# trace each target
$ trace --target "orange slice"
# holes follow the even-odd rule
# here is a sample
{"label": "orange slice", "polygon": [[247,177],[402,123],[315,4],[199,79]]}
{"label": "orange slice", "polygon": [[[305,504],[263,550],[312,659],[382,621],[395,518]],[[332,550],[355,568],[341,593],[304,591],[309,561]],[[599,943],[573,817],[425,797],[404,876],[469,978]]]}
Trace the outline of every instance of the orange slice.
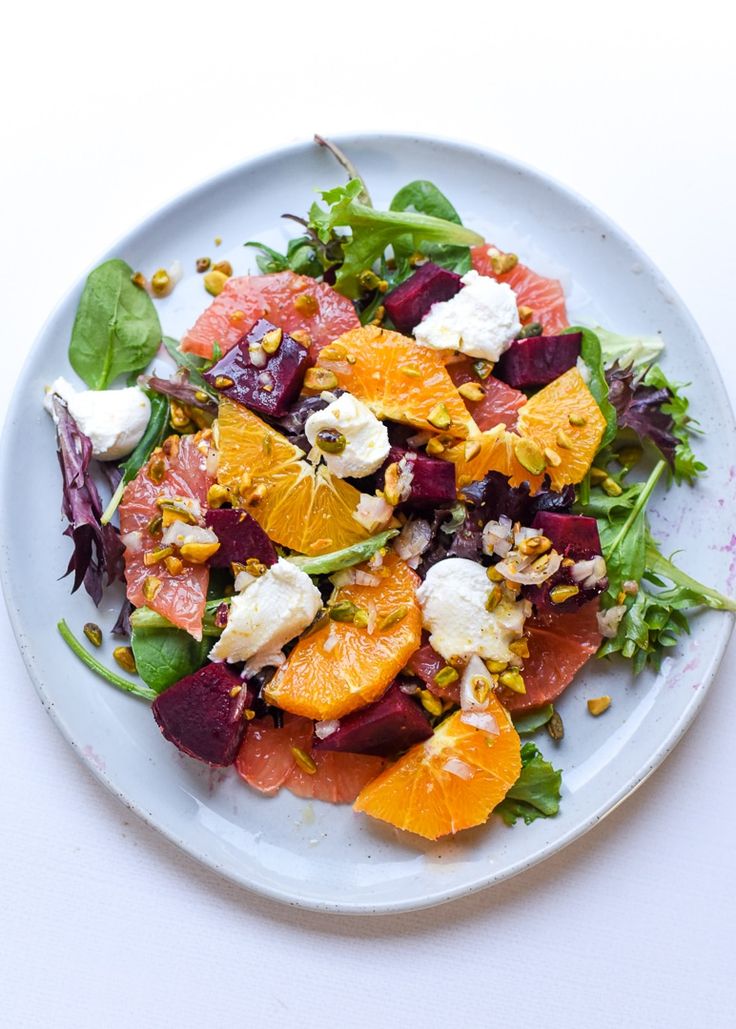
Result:
{"label": "orange slice", "polygon": [[354,517],[362,494],[346,482],[330,475],[324,466],[314,467],[304,459],[303,452],[282,435],[243,406],[222,398],[218,418],[219,454],[218,481],[238,494],[243,505],[275,542],[304,554],[315,555],[347,547],[368,537],[372,533]]}
{"label": "orange slice", "polygon": [[[552,488],[559,491],[566,484],[579,483],[590,467],[600,444],[606,424],[599,407],[577,369],[573,367],[534,395],[519,409],[515,433],[507,432],[502,424],[475,438],[448,448],[442,455],[457,465],[457,481],[460,488],[494,470],[508,476],[512,485],[517,486],[525,481],[529,483],[533,494],[539,490],[546,474],[550,477]],[[535,475],[520,459],[520,437],[532,442],[537,454],[543,455],[544,470]]]}
{"label": "orange slice", "polygon": [[488,710],[495,720],[500,731],[494,735],[461,721],[461,712],[456,712],[439,725],[430,739],[415,746],[362,790],[355,803],[354,809],[431,840],[484,823],[518,778],[521,768],[520,741],[508,714],[492,694]]}
{"label": "orange slice", "polygon": [[349,602],[368,613],[368,627],[330,619],[298,642],[283,665],[263,691],[266,699],[287,711],[317,720],[336,719],[379,698],[419,645],[421,637],[421,612],[414,592],[419,579],[395,554],[389,552],[384,561],[385,574],[378,585],[349,585],[340,589],[334,603]]}
{"label": "orange slice", "polygon": [[[378,775],[386,766],[386,760],[375,756],[317,750],[312,750],[314,726],[311,720],[285,713],[282,728],[276,728],[270,716],[250,722],[235,762],[238,773],[250,786],[268,795],[274,795],[282,786],[300,797],[316,799],[336,803],[352,803],[364,786]],[[292,748],[296,748],[309,756],[315,765],[314,771],[299,763]]]}
{"label": "orange slice", "polygon": [[320,353],[318,365],[334,373],[338,386],[348,391],[366,403],[377,417],[405,423],[432,432],[442,431],[459,438],[477,434],[478,430],[449,375],[442,354],[426,347],[421,347],[411,339],[398,333],[375,326],[364,326],[344,333]]}

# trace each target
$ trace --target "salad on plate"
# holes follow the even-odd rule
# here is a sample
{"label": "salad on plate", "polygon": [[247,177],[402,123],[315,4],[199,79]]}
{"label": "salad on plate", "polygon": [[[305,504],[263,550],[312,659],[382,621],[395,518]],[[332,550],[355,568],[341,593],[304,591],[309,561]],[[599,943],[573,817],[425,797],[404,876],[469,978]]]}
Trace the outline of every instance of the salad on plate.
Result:
{"label": "salad on plate", "polygon": [[[347,185],[325,190],[305,215],[287,215],[299,227],[284,253],[247,240],[260,274],[235,275],[230,261],[202,257],[190,271],[202,284],[202,311],[180,340],[164,335],[156,303],[177,288],[180,265],[146,275],[115,258],[92,270],[81,295],[69,346],[69,361],[80,383],[57,377],[43,400],[55,424],[74,592],[83,586],[97,605],[112,584],[124,581],[126,596],[110,645],[117,668],[95,656],[105,644],[99,625],[59,622],[60,635],[85,664],[111,684],[149,703],[163,737],[190,758],[219,768],[232,765],[247,787],[269,796],[284,788],[302,797],[354,805],[354,811],[431,840],[482,824],[495,812],[508,824],[555,816],[559,808],[563,772],[555,768],[554,750],[566,731],[555,704],[584,664],[602,659],[656,667],[688,630],[688,613],[701,606],[736,611],[736,602],[686,575],[663,553],[649,528],[646,508],[656,487],[693,486],[705,469],[690,446],[697,432],[682,385],[670,382],[660,363],[665,342],[657,336],[624,337],[607,328],[569,324],[563,287],[464,225],[448,198],[431,181],[412,181],[397,192],[386,211],[376,207],[356,168],[335,145],[317,137],[348,172]],[[586,701],[591,718],[604,717],[616,696],[592,696]]]}

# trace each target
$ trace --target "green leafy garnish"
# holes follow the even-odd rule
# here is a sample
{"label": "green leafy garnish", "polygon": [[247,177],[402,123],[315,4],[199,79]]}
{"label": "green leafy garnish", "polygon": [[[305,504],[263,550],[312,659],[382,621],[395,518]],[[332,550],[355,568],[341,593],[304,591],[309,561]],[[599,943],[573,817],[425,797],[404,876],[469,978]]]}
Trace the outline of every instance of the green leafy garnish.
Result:
{"label": "green leafy garnish", "polygon": [[554,709],[553,705],[549,704],[532,712],[525,712],[513,717],[514,727],[519,735],[529,735],[546,725],[554,713]]}
{"label": "green leafy garnish", "polygon": [[211,642],[205,635],[201,641],[197,641],[186,631],[176,628],[140,628],[140,620],[139,626],[132,631],[131,644],[138,672],[143,680],[157,695],[180,679],[198,670],[205,662]]}
{"label": "green leafy garnish", "polygon": [[70,630],[65,620],[61,620],[57,625],[58,630],[63,639],[78,658],[91,670],[111,684],[124,691],[146,700],[153,701],[158,694],[154,690],[141,686],[130,680],[118,675],[100,663],[81,643]]}
{"label": "green leafy garnish", "polygon": [[254,241],[245,242],[244,246],[252,247],[260,251],[256,258],[256,262],[260,271],[265,274],[270,274],[283,271],[290,270],[297,274],[319,277],[323,274],[324,269],[317,256],[313,239],[306,235],[301,235],[290,240],[287,246],[286,254],[282,254],[264,244]]}
{"label": "green leafy garnish", "polygon": [[218,400],[218,394],[203,377],[202,372],[207,370],[221,355],[219,344],[214,343],[212,359],[206,359],[193,354],[180,351],[178,341],[168,336],[164,336],[162,341],[167,352],[174,361],[178,367],[185,369],[188,375],[188,382],[198,389],[203,391],[214,400]]}
{"label": "green leafy garnish", "polygon": [[672,418],[672,433],[676,440],[674,455],[673,473],[676,482],[686,481],[692,483],[699,474],[707,470],[707,466],[696,458],[690,443],[690,436],[699,434],[698,425],[689,414],[689,402],[682,392],[684,384],[671,382],[665,375],[659,366],[653,365],[646,373],[643,380],[646,386],[668,391],[670,399],[661,405],[661,411]]}
{"label": "green leafy garnish", "polygon": [[[462,224],[460,216],[445,195],[432,183],[426,180],[416,180],[408,184],[397,192],[390,204],[390,211],[412,211],[448,221],[458,225]],[[471,270],[472,265],[469,247],[436,243],[425,243],[420,246],[419,250],[428,260],[462,275]],[[393,256],[396,266],[394,270],[387,274],[392,284],[397,285],[412,273],[413,269],[409,261],[416,249],[413,245],[411,236],[405,239],[397,238],[392,243]]]}
{"label": "green leafy garnish", "polygon": [[582,337],[580,355],[589,372],[588,388],[596,401],[606,422],[606,426],[599,449],[606,447],[614,440],[617,430],[617,418],[616,411],[608,399],[609,393],[609,387],[606,379],[600,341],[593,330],[580,326],[564,329],[565,334],[580,332]]}
{"label": "green leafy garnish", "polygon": [[616,363],[621,367],[632,366],[636,369],[648,366],[657,358],[664,348],[664,342],[659,336],[643,335],[626,336],[615,333],[601,327],[597,326],[593,329],[600,343],[603,361],[606,366]]}
{"label": "green leafy garnish", "polygon": [[122,477],[101,518],[101,524],[105,525],[110,521],[121,500],[127,484],[134,478],[146,462],[155,448],[161,445],[169,430],[169,404],[166,396],[153,392],[149,392],[151,411],[148,424],[143,436],[132,453],[122,465]]}
{"label": "green leafy garnish", "polygon": [[398,534],[398,529],[385,531],[349,547],[323,555],[311,557],[298,555],[290,556],[288,560],[310,576],[326,575],[358,564],[368,559],[381,548],[385,546],[387,542]]}
{"label": "green leafy garnish", "polygon": [[[389,247],[397,240],[417,251],[424,244],[474,245],[484,242],[481,236],[457,223],[417,212],[403,211],[379,211],[360,202],[358,198],[362,188],[360,180],[352,179],[343,187],[322,191],[321,196],[328,206],[324,208],[315,202],[309,211],[309,227],[314,230],[319,240],[326,245],[337,238],[341,244],[343,259],[337,269],[335,286],[338,291],[353,299],[361,295],[360,275],[375,264]],[[349,229],[349,234],[337,233],[337,229]]]}
{"label": "green leafy garnish", "polygon": [[495,809],[507,825],[513,825],[521,817],[527,825],[541,817],[553,817],[558,813],[562,778],[561,771],[554,769],[550,762],[546,761],[534,743],[528,742],[521,747],[522,768],[519,778],[509,791],[504,799]]}
{"label": "green leafy garnish", "polygon": [[97,267],[88,276],[77,310],[69,348],[69,360],[75,371],[91,389],[103,390],[121,374],[142,372],[154,357],[161,340],[161,330],[158,315],[150,296],[132,282],[133,269],[122,260],[112,259]]}

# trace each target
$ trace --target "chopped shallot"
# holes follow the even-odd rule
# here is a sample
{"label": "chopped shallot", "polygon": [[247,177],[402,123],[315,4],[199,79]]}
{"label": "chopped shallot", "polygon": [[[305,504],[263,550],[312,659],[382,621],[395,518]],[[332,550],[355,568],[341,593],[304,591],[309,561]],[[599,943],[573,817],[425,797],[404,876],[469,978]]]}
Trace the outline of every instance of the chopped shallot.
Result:
{"label": "chopped shallot", "polygon": [[393,507],[382,498],[366,494],[362,494],[353,516],[368,532],[376,532],[383,528],[391,519],[393,512]]}
{"label": "chopped shallot", "polygon": [[494,716],[486,712],[469,711],[460,713],[460,721],[493,735],[499,735],[499,728]]}
{"label": "chopped shallot", "polygon": [[432,538],[432,530],[429,522],[422,519],[409,520],[404,526],[394,543],[394,548],[399,557],[413,567],[417,567],[419,559],[429,546]]}
{"label": "chopped shallot", "polygon": [[468,780],[472,778],[474,774],[474,770],[469,765],[457,758],[449,758],[443,766],[443,770],[461,779]]}
{"label": "chopped shallot", "polygon": [[498,521],[490,520],[484,527],[482,536],[484,553],[488,555],[494,554],[504,558],[512,548],[512,521],[507,515],[501,515]]}
{"label": "chopped shallot", "polygon": [[315,722],[314,731],[318,739],[322,740],[333,734],[339,728],[339,720],[334,719]]}
{"label": "chopped shallot", "polygon": [[605,638],[615,638],[622,619],[626,611],[626,605],[615,605],[608,609],[597,613],[597,621],[600,634]]}

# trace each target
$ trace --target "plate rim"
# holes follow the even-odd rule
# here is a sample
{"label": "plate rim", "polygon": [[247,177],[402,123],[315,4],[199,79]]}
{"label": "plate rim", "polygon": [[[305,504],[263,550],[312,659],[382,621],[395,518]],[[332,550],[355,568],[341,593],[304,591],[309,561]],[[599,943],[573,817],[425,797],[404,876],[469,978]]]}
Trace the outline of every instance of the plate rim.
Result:
{"label": "plate rim", "polygon": [[[185,853],[229,881],[256,894],[292,907],[329,914],[378,915],[425,909],[479,892],[513,877],[561,851],[591,829],[634,793],[665,760],[693,723],[711,687],[736,622],[734,613],[720,612],[720,625],[699,689],[695,690],[675,723],[657,747],[624,783],[552,845],[542,844],[501,871],[486,873],[456,886],[426,892],[421,899],[396,900],[367,904],[362,901],[331,901],[301,896],[298,890],[254,882],[226,867],[185,839],[121,790],[106,770],[102,770],[77,743],[64,715],[47,692],[44,677],[35,665],[31,638],[24,633],[17,599],[10,582],[10,549],[4,544],[0,548],[0,578],[10,624],[27,671],[42,704],[65,740],[94,777],[132,812]],[[551,188],[595,216],[636,254],[638,260],[667,290],[688,332],[696,338],[713,374],[723,410],[729,414],[727,430],[736,434],[736,418],[718,365],[708,343],[685,302],[656,265],[626,231],[609,216],[575,190],[532,165],[490,148],[452,136],[393,131],[339,134],[331,138],[343,148],[392,139],[410,145],[415,142],[435,145],[439,148],[466,151]],[[149,213],[74,280],[50,310],[27,353],[13,388],[3,425],[12,423],[21,405],[21,384],[59,310],[80,290],[86,274],[100,262],[120,252],[137,235],[178,208],[264,162],[292,157],[317,145],[310,139],[260,151],[236,165],[225,168],[190,187]],[[8,489],[0,489],[0,540],[9,539],[10,507]],[[13,474],[5,432],[0,447],[0,484],[11,482]]]}

